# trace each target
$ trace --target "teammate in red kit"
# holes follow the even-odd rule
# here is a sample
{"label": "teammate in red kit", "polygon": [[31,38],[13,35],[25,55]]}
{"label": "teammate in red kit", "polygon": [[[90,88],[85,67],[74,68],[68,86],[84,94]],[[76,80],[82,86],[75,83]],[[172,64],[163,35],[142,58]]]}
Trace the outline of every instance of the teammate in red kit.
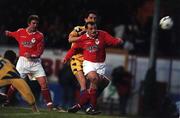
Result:
{"label": "teammate in red kit", "polygon": [[[21,77],[24,78],[28,76],[29,78],[33,80],[34,79],[38,81],[40,85],[41,89],[42,95],[43,96],[47,106],[49,110],[53,110],[54,108],[47,83],[47,80],[46,75],[41,63],[41,59],[40,58],[43,53],[44,49],[44,38],[43,34],[39,31],[38,32],[39,17],[36,15],[30,15],[27,21],[28,25],[28,27],[26,28],[21,28],[14,32],[6,31],[5,30],[5,34],[6,36],[15,38],[19,45],[19,58],[17,63],[16,68],[20,74]],[[8,92],[11,93],[13,92]]]}
{"label": "teammate in red kit", "polygon": [[[73,73],[78,81],[80,86],[80,93],[79,102],[83,102],[89,95],[89,93],[87,89],[88,88],[87,85],[86,79],[83,72],[83,54],[82,56],[81,52],[76,52],[76,54],[72,56],[71,60],[70,61],[71,69]],[[78,26],[74,27],[74,29],[70,32],[69,36],[68,41],[72,43],[72,46],[75,41],[76,43],[76,40],[70,40],[75,38],[72,37],[78,37],[86,32],[85,25],[81,26]],[[98,18],[98,16],[97,12],[93,10],[88,10],[84,15],[84,22],[96,22]],[[97,85],[97,97],[99,97],[103,91],[108,85],[110,81],[106,78],[102,78],[101,82],[98,83],[102,83]],[[83,111],[84,109],[86,113],[88,113],[88,109],[92,106],[91,105],[87,103],[87,104],[83,106]],[[94,111],[94,114],[97,114],[97,112],[95,113]]]}
{"label": "teammate in red kit", "polygon": [[97,98],[96,94],[97,90],[97,85],[100,79],[101,78],[106,76],[104,76],[105,72],[105,61],[106,55],[105,48],[108,46],[114,46],[123,43],[123,41],[119,38],[115,38],[106,32],[101,30],[97,30],[96,24],[93,22],[88,22],[85,24],[86,32],[86,33],[78,37],[71,37],[75,39],[70,39],[73,40],[78,40],[71,48],[67,53],[63,61],[65,63],[77,52],[75,51],[81,50],[84,57],[83,66],[83,71],[85,76],[89,79],[91,83],[89,93],[90,94],[89,98],[80,103],[77,104],[70,109],[68,110],[71,112],[76,112],[81,109],[82,105],[88,102],[88,101],[91,103],[93,112],[91,109],[89,114],[93,113],[94,110],[96,110]]}

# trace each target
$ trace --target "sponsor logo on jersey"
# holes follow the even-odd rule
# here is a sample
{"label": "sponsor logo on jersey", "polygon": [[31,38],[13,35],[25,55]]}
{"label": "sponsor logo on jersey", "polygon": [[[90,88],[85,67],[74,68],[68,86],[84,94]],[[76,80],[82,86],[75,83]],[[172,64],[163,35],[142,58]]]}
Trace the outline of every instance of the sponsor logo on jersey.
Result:
{"label": "sponsor logo on jersey", "polygon": [[26,36],[19,36],[22,38],[26,38]]}
{"label": "sponsor logo on jersey", "polygon": [[24,47],[28,47],[29,48],[33,47],[34,43],[35,45],[36,39],[34,38],[32,38],[31,41],[23,41],[22,44]]}
{"label": "sponsor logo on jersey", "polygon": [[87,50],[90,52],[94,52],[98,51],[98,45],[95,45],[87,47]]}

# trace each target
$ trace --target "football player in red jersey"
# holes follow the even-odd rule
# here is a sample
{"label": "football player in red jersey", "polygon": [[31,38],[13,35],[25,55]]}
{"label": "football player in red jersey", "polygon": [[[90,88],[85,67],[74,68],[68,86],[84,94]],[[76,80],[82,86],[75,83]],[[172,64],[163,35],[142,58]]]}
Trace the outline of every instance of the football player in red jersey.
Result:
{"label": "football player in red jersey", "polygon": [[[70,40],[78,40],[71,48],[67,53],[64,59],[64,63],[66,63],[79,49],[82,50],[83,58],[84,56],[83,67],[83,71],[85,76],[89,79],[91,83],[89,92],[90,96],[89,97],[89,101],[92,105],[92,109],[93,111],[90,110],[89,113],[90,115],[96,109],[97,99],[97,95],[96,97],[97,91],[97,85],[99,81],[102,77],[106,77],[104,76],[105,72],[105,61],[106,55],[105,48],[112,45],[113,46],[123,43],[122,39],[113,37],[109,34],[106,32],[101,30],[97,30],[96,24],[93,22],[88,22],[85,24],[86,32],[86,33],[78,37],[71,37],[74,38]],[[68,111],[72,112],[76,112],[81,109],[82,105],[88,102],[88,98],[85,102],[85,99],[84,101],[77,104]]]}
{"label": "football player in red jersey", "polygon": [[[83,72],[83,56],[81,51],[77,52],[73,55],[70,61],[71,69],[73,73],[78,81],[80,85],[80,95],[79,102],[81,102],[86,101],[86,100],[89,95],[89,93],[86,86],[86,79]],[[78,37],[86,32],[85,26],[84,25],[82,26],[78,26],[74,27],[73,31],[70,32],[68,41],[73,44],[77,41],[76,38],[72,38],[74,37]],[[98,15],[97,12],[93,10],[88,10],[84,15],[84,22],[96,22],[98,18],[97,19]],[[103,78],[100,83],[102,83],[97,85],[97,97],[99,97],[103,91],[108,85],[109,84],[109,80],[107,78]],[[82,107],[84,108],[86,113],[88,112],[89,107],[91,107],[91,105],[87,103],[87,104]],[[94,114],[96,114],[95,111]]]}
{"label": "football player in red jersey", "polygon": [[53,105],[49,90],[48,86],[47,81],[46,75],[41,63],[41,58],[40,58],[43,53],[44,49],[44,35],[39,31],[38,30],[39,19],[38,15],[30,15],[27,21],[28,25],[28,27],[26,28],[21,28],[16,31],[13,32],[9,31],[5,31],[5,35],[9,37],[13,37],[18,42],[19,46],[19,58],[17,62],[16,68],[20,74],[21,78],[26,78],[27,76],[31,79],[33,80],[37,80],[40,85],[41,89],[42,95],[43,96],[47,106],[49,110],[50,111],[54,109],[54,105]]}

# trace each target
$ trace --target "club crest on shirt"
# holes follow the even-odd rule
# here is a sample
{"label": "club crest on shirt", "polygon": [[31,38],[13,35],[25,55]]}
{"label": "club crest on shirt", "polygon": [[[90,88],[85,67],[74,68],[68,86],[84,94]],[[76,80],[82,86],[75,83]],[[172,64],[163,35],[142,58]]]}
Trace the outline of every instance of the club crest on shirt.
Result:
{"label": "club crest on shirt", "polygon": [[35,45],[36,40],[37,39],[33,38],[29,41],[23,41],[22,44],[24,47],[28,47],[29,48],[33,47],[34,43]]}
{"label": "club crest on shirt", "polygon": [[95,39],[95,44],[98,45],[99,44],[99,40],[97,39]]}
{"label": "club crest on shirt", "polygon": [[33,37],[31,40],[32,43],[35,43],[36,41],[35,37],[34,39]]}

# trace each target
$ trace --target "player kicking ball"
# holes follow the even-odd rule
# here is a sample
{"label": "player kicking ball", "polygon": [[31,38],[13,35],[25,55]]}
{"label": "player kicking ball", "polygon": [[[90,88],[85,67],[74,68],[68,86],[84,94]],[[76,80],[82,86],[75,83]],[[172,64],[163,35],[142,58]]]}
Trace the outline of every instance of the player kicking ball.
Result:
{"label": "player kicking ball", "polygon": [[89,102],[92,106],[87,113],[93,115],[100,112],[97,112],[97,86],[102,78],[106,78],[105,74],[106,64],[105,66],[105,61],[106,55],[105,48],[109,46],[115,46],[123,43],[123,40],[119,38],[115,38],[106,32],[101,30],[97,30],[96,23],[92,22],[88,22],[85,24],[86,32],[86,33],[78,37],[72,37],[77,39],[78,40],[71,48],[67,53],[64,59],[63,58],[63,63],[66,63],[77,51],[81,50],[84,58],[83,65],[83,71],[85,76],[89,81],[90,79],[90,86],[87,97],[84,99],[79,101],[79,103],[78,103],[68,110],[68,112],[72,112],[74,113],[80,110],[84,104],[88,103]]}

